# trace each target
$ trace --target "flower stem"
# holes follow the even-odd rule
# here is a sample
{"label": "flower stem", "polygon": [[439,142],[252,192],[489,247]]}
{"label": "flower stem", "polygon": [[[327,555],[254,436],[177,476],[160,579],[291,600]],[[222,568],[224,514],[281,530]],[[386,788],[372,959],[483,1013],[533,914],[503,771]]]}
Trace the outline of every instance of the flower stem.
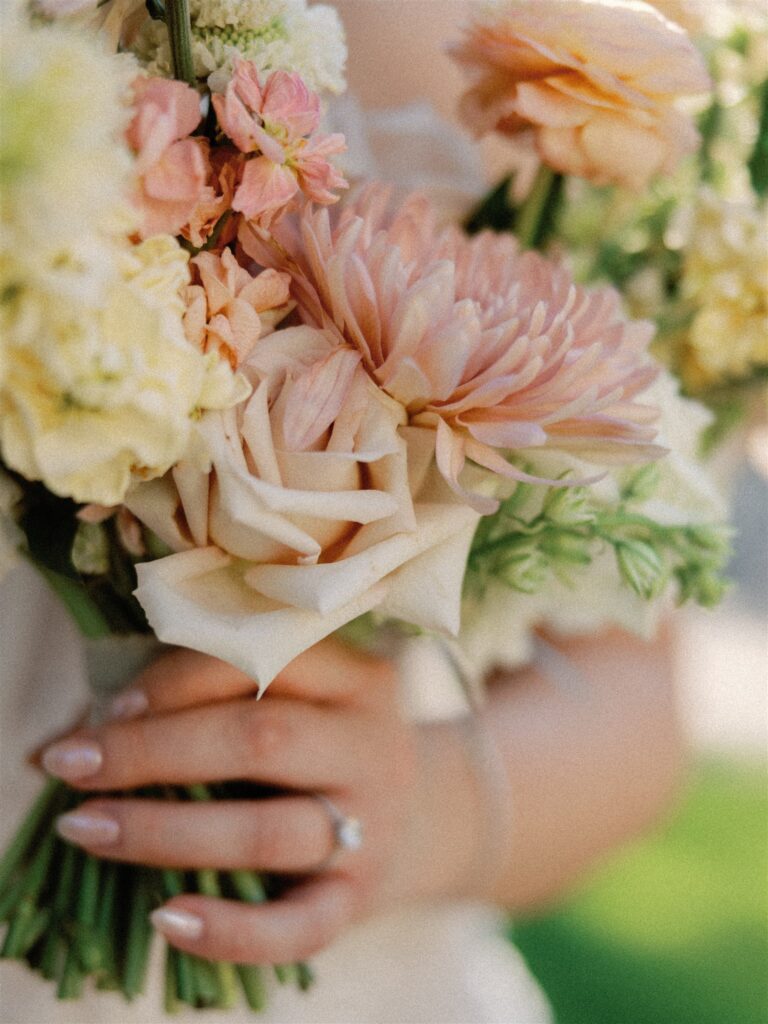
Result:
{"label": "flower stem", "polygon": [[562,192],[563,176],[554,172],[546,164],[541,164],[529,193],[518,211],[515,226],[515,233],[523,249],[542,248],[551,235]]}
{"label": "flower stem", "polygon": [[59,800],[64,789],[64,784],[55,779],[49,779],[45,785],[7,849],[0,862],[0,893],[4,890],[19,865],[23,859],[37,832],[53,804]]}
{"label": "flower stem", "polygon": [[193,64],[191,46],[191,26],[189,6],[188,0],[167,0],[166,7],[166,21],[169,37],[174,77],[194,87],[197,83]]}
{"label": "flower stem", "polygon": [[134,883],[123,896],[129,900],[129,918],[126,945],[126,954],[122,986],[125,997],[130,1000],[143,991],[147,963],[152,936],[152,931],[148,916],[152,906],[152,896],[149,880],[145,872],[137,868],[133,873]]}

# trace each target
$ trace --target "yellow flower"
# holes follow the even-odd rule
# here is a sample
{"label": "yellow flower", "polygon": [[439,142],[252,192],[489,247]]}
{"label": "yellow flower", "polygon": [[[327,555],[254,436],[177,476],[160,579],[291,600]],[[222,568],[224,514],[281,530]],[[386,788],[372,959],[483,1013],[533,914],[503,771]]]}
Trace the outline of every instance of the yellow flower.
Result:
{"label": "yellow flower", "polygon": [[768,366],[768,253],[765,240],[768,235],[768,215],[753,204],[726,201],[707,190],[701,194],[695,213],[692,230],[685,254],[682,293],[697,309],[684,346],[684,370],[689,388],[696,390],[749,377],[756,368]]}
{"label": "yellow flower", "polygon": [[114,260],[123,266],[105,291],[103,304],[90,306],[61,300],[55,293],[27,290],[4,309],[4,367],[0,387],[0,451],[7,465],[29,478],[42,480],[50,490],[81,502],[115,505],[121,501],[135,474],[141,479],[161,475],[185,454],[192,424],[203,408],[222,408],[242,399],[249,389],[243,380],[234,376],[222,360],[203,356],[188,343],[183,333],[179,292],[188,282],[185,255],[173,238],[158,237],[135,248],[128,254],[114,253]]}

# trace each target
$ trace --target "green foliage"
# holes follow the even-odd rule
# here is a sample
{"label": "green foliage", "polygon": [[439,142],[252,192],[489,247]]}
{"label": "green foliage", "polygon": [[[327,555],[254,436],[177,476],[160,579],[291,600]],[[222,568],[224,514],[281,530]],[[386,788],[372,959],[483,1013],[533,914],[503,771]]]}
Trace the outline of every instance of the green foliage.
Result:
{"label": "green foliage", "polygon": [[612,859],[583,889],[553,913],[515,927],[512,935],[553,1004],[558,1024],[764,1024],[768,1019],[768,992],[764,978],[768,952],[768,894],[765,883],[768,860],[765,825],[768,814],[768,795],[763,767],[707,762],[699,767],[681,809],[670,825]]}
{"label": "green foliage", "polygon": [[71,613],[84,634],[91,637],[115,633],[147,632],[149,628],[143,611],[132,593],[136,586],[135,562],[120,542],[113,519],[97,525],[83,523],[77,516],[79,506],[71,500],[52,494],[40,483],[28,481],[0,466],[18,484],[23,495],[13,513],[25,540],[24,554],[41,573]]}
{"label": "green foliage", "polygon": [[515,211],[509,199],[509,194],[513,179],[512,175],[508,175],[486,194],[472,211],[465,222],[465,230],[470,234],[475,234],[486,228],[497,232],[514,231]]}
{"label": "green foliage", "polygon": [[481,597],[490,581],[499,581],[521,593],[535,593],[554,577],[569,585],[575,585],[574,575],[605,549],[612,548],[620,580],[642,598],[650,600],[662,593],[673,579],[677,582],[680,603],[691,600],[709,608],[718,603],[727,588],[723,573],[730,554],[730,532],[720,524],[694,525],[663,525],[636,508],[653,495],[659,482],[659,468],[652,464],[626,475],[616,505],[602,505],[583,487],[537,488],[529,484],[519,484],[509,499],[502,503],[497,513],[480,521],[469,556],[466,586],[469,592]]}
{"label": "green foliage", "polygon": [[752,186],[758,196],[763,197],[768,193],[768,78],[762,85],[760,91],[760,118],[757,138],[748,163]]}

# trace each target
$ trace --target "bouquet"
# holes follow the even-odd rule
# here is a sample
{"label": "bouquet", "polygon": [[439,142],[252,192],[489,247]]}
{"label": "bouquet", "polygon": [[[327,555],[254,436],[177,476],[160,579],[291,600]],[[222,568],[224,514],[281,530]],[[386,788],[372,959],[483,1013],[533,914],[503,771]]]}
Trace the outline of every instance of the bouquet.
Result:
{"label": "bouquet", "polygon": [[[89,2],[42,0],[31,11],[3,9],[2,119],[14,128],[0,146],[4,193],[2,213],[0,387],[3,538],[42,571],[89,637],[142,634],[220,657],[253,677],[261,692],[295,656],[331,633],[370,637],[390,624],[454,638],[482,666],[482,631],[501,613],[513,641],[572,601],[591,617],[623,612],[636,629],[647,624],[640,606],[660,608],[668,594],[710,605],[720,598],[728,543],[718,499],[697,465],[692,437],[708,419],[654,355],[654,324],[630,316],[619,288],[574,272],[566,233],[564,173],[639,187],[696,149],[698,134],[678,100],[710,86],[701,58],[682,30],[647,5],[550,0],[532,21],[529,3],[502,3],[471,25],[456,52],[477,78],[464,104],[475,126],[533,133],[543,164],[527,195],[513,208],[506,185],[483,202],[464,228],[444,221],[424,194],[394,204],[387,184],[347,180],[341,170],[345,139],[322,129],[323,96],[343,89],[344,40],[334,11],[294,0]],[[0,916],[9,923],[1,955],[24,959],[72,999],[88,978],[129,998],[141,991],[151,934],[147,913],[167,897],[189,889],[259,902],[281,883],[244,872],[177,872],[108,865],[59,840],[52,818],[84,799],[59,782],[48,782],[0,864]],[[257,968],[208,963],[169,948],[166,1005],[231,1006],[240,986],[253,1009],[264,1004],[263,980]],[[240,783],[147,795],[200,800],[244,795]],[[610,34],[638,30],[643,45],[631,55],[611,49]],[[561,14],[572,16],[578,57],[555,39]],[[277,967],[279,978],[309,984],[308,967]],[[119,713],[129,695],[95,701],[97,713]],[[494,660],[515,660],[512,649],[492,652]]]}

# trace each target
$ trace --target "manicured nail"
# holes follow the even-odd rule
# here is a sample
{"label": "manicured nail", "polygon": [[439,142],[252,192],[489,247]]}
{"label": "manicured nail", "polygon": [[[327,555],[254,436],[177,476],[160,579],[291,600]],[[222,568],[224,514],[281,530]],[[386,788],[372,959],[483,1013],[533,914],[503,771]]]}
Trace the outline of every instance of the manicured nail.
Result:
{"label": "manicured nail", "polygon": [[119,694],[112,701],[109,708],[108,717],[115,720],[128,720],[142,715],[148,709],[148,700],[146,694],[140,688],[131,688]]}
{"label": "manicured nail", "polygon": [[166,937],[191,940],[199,938],[202,934],[204,923],[201,917],[182,910],[167,908],[160,908],[150,913],[150,919],[154,927]]}
{"label": "manicured nail", "polygon": [[117,821],[102,814],[75,811],[61,815],[56,822],[56,829],[60,836],[67,840],[80,845],[104,845],[116,842],[119,836],[120,827]]}
{"label": "manicured nail", "polygon": [[95,742],[78,739],[68,739],[52,745],[45,750],[42,756],[42,765],[48,773],[68,781],[78,781],[96,773],[102,765],[103,757],[101,749]]}

